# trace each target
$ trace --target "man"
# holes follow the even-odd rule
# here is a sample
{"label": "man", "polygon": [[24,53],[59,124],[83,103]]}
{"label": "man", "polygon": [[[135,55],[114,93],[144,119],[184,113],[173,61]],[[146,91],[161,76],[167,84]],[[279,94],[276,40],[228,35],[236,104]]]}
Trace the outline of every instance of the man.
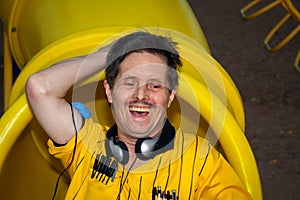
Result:
{"label": "man", "polygon": [[[169,38],[144,32],[136,32],[126,36],[88,56],[84,56],[60,62],[30,77],[27,82],[26,90],[29,103],[35,115],[39,122],[51,138],[48,143],[50,153],[61,160],[71,177],[71,182],[65,199],[93,199],[97,198],[114,199],[250,199],[249,195],[236,174],[220,153],[213,149],[208,142],[194,135],[183,133],[180,129],[176,130],[167,119],[166,110],[171,104],[175,97],[178,84],[178,76],[177,71],[181,64],[175,43]],[[107,99],[110,104],[116,124],[111,127],[107,127],[92,120],[89,113],[82,104],[74,103],[69,104],[64,98],[68,91],[74,84],[105,68],[106,78],[104,85]],[[84,71],[80,69],[84,63]]]}

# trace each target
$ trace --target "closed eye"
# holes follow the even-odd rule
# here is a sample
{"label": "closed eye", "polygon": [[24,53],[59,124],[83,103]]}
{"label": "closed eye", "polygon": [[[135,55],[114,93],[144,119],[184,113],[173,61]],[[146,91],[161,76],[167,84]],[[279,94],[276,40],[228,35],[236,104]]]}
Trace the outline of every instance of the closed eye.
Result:
{"label": "closed eye", "polygon": [[148,84],[147,85],[147,86],[149,90],[158,91],[162,89],[163,88],[162,84],[158,83],[150,83]]}
{"label": "closed eye", "polygon": [[125,88],[129,88],[128,89],[137,87],[137,81],[135,79],[129,78],[128,79],[124,79],[122,82],[122,84]]}

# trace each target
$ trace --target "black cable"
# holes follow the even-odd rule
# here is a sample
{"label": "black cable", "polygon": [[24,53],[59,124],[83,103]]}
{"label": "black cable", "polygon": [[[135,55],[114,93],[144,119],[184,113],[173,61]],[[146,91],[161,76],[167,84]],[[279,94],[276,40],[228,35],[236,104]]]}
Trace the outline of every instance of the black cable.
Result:
{"label": "black cable", "polygon": [[152,188],[156,187],[155,186],[156,179],[158,174],[159,167],[161,163],[162,158],[161,156],[158,164],[158,165],[156,169],[156,173],[154,178]]}
{"label": "black cable", "polygon": [[142,176],[140,177],[139,190],[138,195],[138,199],[140,199],[141,191],[142,180]]}
{"label": "black cable", "polygon": [[205,165],[208,158],[208,157],[210,150],[210,144],[208,144],[208,151],[205,158],[204,162],[198,175],[199,176],[200,176],[203,170]]}
{"label": "black cable", "polygon": [[[125,168],[123,164],[122,170],[122,174],[120,182],[119,191],[119,193],[120,193],[122,186],[124,174],[124,168]],[[117,195],[119,196],[119,194]]]}
{"label": "black cable", "polygon": [[70,104],[72,120],[75,131],[75,142],[73,151],[72,158],[70,162],[66,168],[61,172],[56,182],[54,193],[52,199],[53,200],[54,200],[56,195],[59,183],[62,176],[68,169],[70,167],[74,160],[75,156],[76,149],[77,145],[78,132],[76,126],[74,115],[73,107],[71,103],[68,104]]}
{"label": "black cable", "polygon": [[170,170],[171,164],[171,160],[169,160],[168,173],[166,184],[164,190],[165,191],[167,191],[167,188],[170,176]]}
{"label": "black cable", "polygon": [[196,145],[195,150],[193,163],[192,168],[192,174],[190,186],[189,198],[190,200],[192,189],[192,187],[194,175],[194,170],[196,158],[198,149],[198,138],[196,135]]}
{"label": "black cable", "polygon": [[131,188],[129,188],[129,192],[127,200],[130,200],[131,190]]}
{"label": "black cable", "polygon": [[[127,172],[124,180],[123,183],[121,182],[122,183],[120,187],[118,197],[117,195],[117,200],[120,200],[120,196],[123,189],[123,185],[124,186],[130,172],[137,159],[137,158],[136,156],[133,162]],[[124,165],[123,168],[124,170]]]}
{"label": "black cable", "polygon": [[181,159],[180,174],[179,179],[178,190],[178,194],[179,196],[181,182],[182,172],[183,161],[183,157],[184,143],[184,136],[182,132],[181,135],[182,133],[182,138],[181,153]]}

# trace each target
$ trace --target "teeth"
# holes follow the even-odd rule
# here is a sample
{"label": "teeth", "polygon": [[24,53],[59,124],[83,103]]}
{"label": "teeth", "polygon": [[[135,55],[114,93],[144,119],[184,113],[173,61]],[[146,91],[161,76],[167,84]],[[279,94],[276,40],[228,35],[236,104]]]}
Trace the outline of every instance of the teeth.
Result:
{"label": "teeth", "polygon": [[150,108],[135,107],[130,107],[129,110],[135,112],[150,112]]}

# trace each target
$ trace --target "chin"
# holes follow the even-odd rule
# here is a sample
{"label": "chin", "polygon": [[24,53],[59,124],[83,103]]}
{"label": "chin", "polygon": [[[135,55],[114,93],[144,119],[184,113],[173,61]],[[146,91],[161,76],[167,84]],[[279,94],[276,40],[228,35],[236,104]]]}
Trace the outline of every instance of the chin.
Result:
{"label": "chin", "polygon": [[135,125],[135,126],[130,128],[129,131],[129,135],[131,135],[138,138],[142,138],[147,137],[149,136],[151,132],[151,128],[148,126],[144,127],[146,126],[141,126]]}

